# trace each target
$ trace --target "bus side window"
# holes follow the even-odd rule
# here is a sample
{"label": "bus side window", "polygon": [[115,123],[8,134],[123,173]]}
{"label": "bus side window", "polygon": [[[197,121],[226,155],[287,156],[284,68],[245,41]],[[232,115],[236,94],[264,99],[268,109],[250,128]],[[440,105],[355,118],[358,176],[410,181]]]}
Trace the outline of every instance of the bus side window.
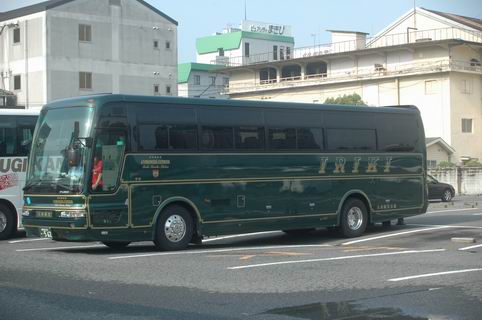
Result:
{"label": "bus side window", "polygon": [[92,168],[91,183],[92,192],[111,192],[115,190],[117,186],[119,171],[123,161],[123,157],[126,146],[126,132],[103,130],[98,133],[94,147],[94,159]]}
{"label": "bus side window", "polygon": [[0,156],[16,156],[16,146],[15,123],[15,119],[12,117],[2,117],[2,119],[0,122]]}
{"label": "bus side window", "polygon": [[264,127],[236,127],[235,130],[235,143],[236,149],[246,150],[261,149],[265,149],[265,138],[264,133],[265,135]]}

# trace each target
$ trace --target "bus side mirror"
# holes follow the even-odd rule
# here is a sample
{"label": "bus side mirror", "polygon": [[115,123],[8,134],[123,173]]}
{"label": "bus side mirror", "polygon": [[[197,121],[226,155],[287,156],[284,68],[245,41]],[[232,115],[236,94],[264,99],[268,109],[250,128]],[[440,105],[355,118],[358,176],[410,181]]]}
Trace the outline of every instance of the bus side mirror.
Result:
{"label": "bus side mirror", "polygon": [[80,149],[75,147],[76,146],[70,146],[68,150],[67,151],[67,155],[68,163],[69,167],[74,167],[79,166],[80,162],[81,155],[80,153]]}
{"label": "bus side mirror", "polygon": [[92,137],[89,137],[85,138],[85,145],[87,148],[91,148],[93,145],[93,139]]}

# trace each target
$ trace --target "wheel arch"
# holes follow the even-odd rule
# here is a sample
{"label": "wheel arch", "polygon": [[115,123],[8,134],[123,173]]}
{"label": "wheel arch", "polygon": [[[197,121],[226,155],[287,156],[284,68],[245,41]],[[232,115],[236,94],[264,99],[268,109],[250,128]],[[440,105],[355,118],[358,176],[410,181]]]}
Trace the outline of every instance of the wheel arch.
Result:
{"label": "wheel arch", "polygon": [[19,216],[16,208],[13,203],[5,199],[0,199],[0,205],[3,205],[7,207],[13,213],[15,218],[14,221],[15,223],[13,232],[16,232],[14,231],[18,230],[19,224],[20,220],[19,222],[20,217]]}
{"label": "wheel arch", "polygon": [[195,229],[193,234],[200,236],[200,227],[202,220],[199,209],[197,207],[192,201],[184,197],[180,197],[176,196],[177,197],[171,197],[163,201],[156,210],[153,220],[152,239],[155,239],[156,233],[156,227],[159,216],[164,209],[172,205],[178,205],[184,207],[190,214],[193,220]]}
{"label": "wheel arch", "polygon": [[368,221],[370,224],[371,220],[371,214],[373,210],[371,203],[367,194],[361,190],[355,189],[356,190],[351,190],[345,193],[340,202],[339,203],[337,211],[337,224],[340,225],[341,223],[341,212],[342,208],[346,201],[350,198],[355,198],[361,200],[365,205],[367,209]]}

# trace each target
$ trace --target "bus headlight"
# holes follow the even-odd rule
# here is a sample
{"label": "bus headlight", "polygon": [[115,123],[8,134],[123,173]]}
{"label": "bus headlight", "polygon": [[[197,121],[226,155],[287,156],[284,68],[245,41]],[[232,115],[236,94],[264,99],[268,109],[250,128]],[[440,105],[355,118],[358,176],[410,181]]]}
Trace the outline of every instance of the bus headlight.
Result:
{"label": "bus headlight", "polygon": [[76,219],[77,218],[84,218],[86,215],[86,211],[84,210],[77,210],[75,211],[61,211],[60,214],[60,218],[72,218]]}
{"label": "bus headlight", "polygon": [[25,217],[29,217],[30,215],[30,211],[26,209],[25,208],[22,212],[22,216]]}

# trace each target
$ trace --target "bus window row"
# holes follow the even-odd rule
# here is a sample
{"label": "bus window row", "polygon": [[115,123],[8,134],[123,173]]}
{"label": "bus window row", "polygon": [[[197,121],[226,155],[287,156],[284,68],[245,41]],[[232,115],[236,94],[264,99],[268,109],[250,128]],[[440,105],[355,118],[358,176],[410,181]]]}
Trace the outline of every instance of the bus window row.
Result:
{"label": "bus window row", "polygon": [[[377,133],[375,129],[323,128],[269,128],[253,126],[240,127],[222,126],[206,126],[186,125],[171,125],[139,124],[136,136],[138,151],[144,152],[149,151],[158,151],[175,150],[194,151],[198,150],[209,151],[300,151],[314,151],[371,152],[377,151]],[[380,150],[383,151],[411,151],[414,147],[401,150]]]}

